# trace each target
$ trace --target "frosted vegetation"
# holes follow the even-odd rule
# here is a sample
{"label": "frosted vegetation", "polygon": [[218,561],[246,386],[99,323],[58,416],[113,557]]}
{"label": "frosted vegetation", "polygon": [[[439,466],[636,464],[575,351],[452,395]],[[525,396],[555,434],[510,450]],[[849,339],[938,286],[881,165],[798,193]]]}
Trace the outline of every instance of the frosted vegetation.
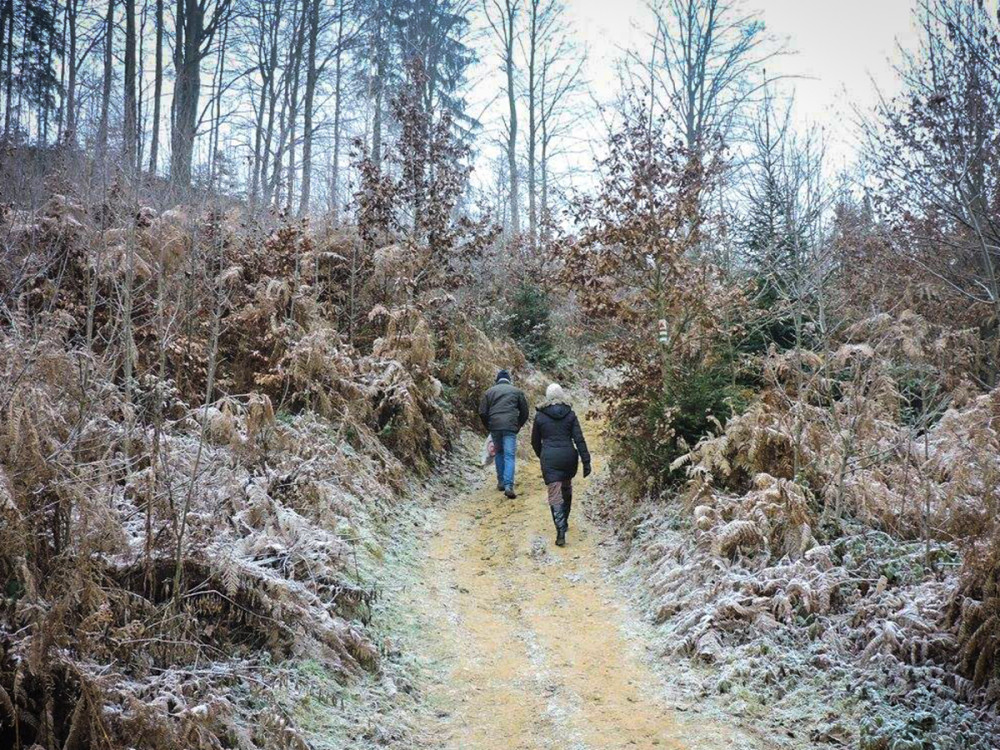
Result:
{"label": "frosted vegetation", "polygon": [[[845,745],[868,750],[989,750],[1000,736],[1000,29],[987,4],[948,0],[915,3],[921,41],[896,59],[901,93],[857,115],[855,166],[833,175],[821,129],[796,126],[790,82],[768,77],[769,63],[789,51],[737,0],[667,0],[644,10],[649,36],[621,55],[616,98],[594,107],[569,11],[555,0],[342,0],[0,2],[0,747],[23,749],[427,747],[426,641],[403,604],[421,595],[422,508],[469,499],[478,398],[503,367],[535,402],[552,379],[583,395],[603,425],[600,486],[585,502],[654,632],[662,670],[691,677],[705,706],[778,747]],[[480,110],[469,103],[488,88],[501,94]]]}

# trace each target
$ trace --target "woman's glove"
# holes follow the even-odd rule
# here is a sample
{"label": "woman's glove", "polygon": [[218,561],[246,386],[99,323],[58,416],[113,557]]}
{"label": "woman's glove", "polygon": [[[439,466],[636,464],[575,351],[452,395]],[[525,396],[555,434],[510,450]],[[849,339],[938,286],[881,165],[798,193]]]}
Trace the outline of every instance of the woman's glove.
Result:
{"label": "woman's glove", "polygon": [[591,473],[591,464],[587,463],[588,464],[584,464],[583,471],[583,476],[584,478],[588,477]]}

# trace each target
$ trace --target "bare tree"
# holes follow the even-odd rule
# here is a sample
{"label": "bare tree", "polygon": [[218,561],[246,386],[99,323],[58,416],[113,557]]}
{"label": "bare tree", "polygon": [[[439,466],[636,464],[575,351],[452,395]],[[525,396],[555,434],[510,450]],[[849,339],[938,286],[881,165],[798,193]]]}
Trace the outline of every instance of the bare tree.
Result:
{"label": "bare tree", "polygon": [[302,55],[302,36],[305,25],[300,0],[294,0],[291,22],[289,42],[284,60],[284,73],[282,77],[281,106],[278,115],[278,136],[267,193],[268,197],[273,196],[276,208],[282,204],[284,188],[288,190],[287,205],[291,206],[291,196],[294,190],[294,155],[296,126],[298,115],[298,105],[299,77]]}
{"label": "bare tree", "polygon": [[333,147],[333,152],[330,179],[330,202],[334,221],[339,221],[340,205],[339,191],[340,183],[341,124],[342,118],[343,68],[343,60],[345,48],[345,13],[344,0],[340,0],[338,9],[337,32],[337,39],[335,49],[334,94]]}
{"label": "bare tree", "polygon": [[213,110],[210,121],[209,138],[209,185],[212,190],[216,189],[222,166],[220,162],[223,158],[219,146],[219,142],[223,119],[223,101],[226,85],[226,72],[227,48],[229,36],[229,21],[228,16],[222,25],[222,36],[217,56],[212,85],[212,97],[209,103],[209,108]]}
{"label": "bare tree", "polygon": [[175,11],[176,22],[174,52],[175,77],[172,106],[171,165],[170,175],[172,182],[181,188],[190,185],[194,144],[198,126],[201,83],[201,62],[209,54],[214,36],[231,10],[231,0],[177,0]]}
{"label": "bare tree", "polygon": [[[324,4],[318,0],[308,0],[309,14],[307,27],[308,49],[305,62],[306,70],[306,89],[303,104],[303,129],[302,186],[299,212],[301,216],[308,212],[311,199],[315,136],[320,125],[315,122],[322,103],[317,100],[317,95],[332,62],[333,68],[332,97],[334,102],[332,156],[330,186],[335,194],[330,196],[335,218],[338,211],[338,190],[342,133],[342,108],[345,55],[354,44],[358,30],[348,27],[349,8],[345,0],[339,0],[331,13],[323,13]],[[331,37],[323,37],[327,33],[331,33]],[[324,48],[327,54],[321,54]]]}
{"label": "bare tree", "polygon": [[137,118],[136,25],[135,0],[123,0],[125,8],[125,38],[124,75],[125,82],[124,99],[124,115],[123,126],[124,162],[129,172],[134,168],[137,156],[138,128]]}
{"label": "bare tree", "polygon": [[991,351],[988,379],[994,384],[1000,376],[1000,225],[995,208],[1000,190],[1000,48],[996,42],[1000,22],[981,4],[950,0],[926,0],[921,11],[925,37],[921,50],[907,56],[898,70],[908,96],[894,101],[882,101],[877,119],[865,123],[866,149],[880,200],[875,208],[898,228],[896,249],[917,268],[943,282],[945,289],[975,310],[982,310],[981,331]]}
{"label": "bare tree", "polygon": [[380,164],[382,157],[382,127],[386,84],[389,62],[389,36],[388,27],[389,5],[393,0],[375,0],[373,15],[366,21],[372,30],[369,44],[371,49],[373,72],[370,83],[371,95],[373,103],[371,149],[371,159],[376,164]]}
{"label": "bare tree", "polygon": [[306,56],[306,85],[304,102],[303,129],[302,186],[299,213],[303,215],[307,214],[311,195],[312,161],[312,153],[314,130],[313,120],[317,82],[322,69],[317,60],[317,48],[320,31],[320,0],[306,0],[306,21],[308,50]]}
{"label": "bare tree", "polygon": [[79,67],[77,56],[78,34],[78,22],[81,6],[81,0],[67,0],[66,7],[67,38],[68,44],[66,59],[66,81],[65,124],[64,139],[72,147],[76,147],[77,113],[77,84]]}
{"label": "bare tree", "polygon": [[536,157],[538,142],[539,112],[539,92],[542,77],[539,70],[541,53],[540,49],[544,44],[559,14],[561,8],[551,0],[528,0],[528,25],[526,58],[528,114],[528,133],[527,137],[528,165],[527,179],[528,187],[529,243],[533,249],[536,245],[538,234],[538,216],[536,204]]}
{"label": "bare tree", "polygon": [[586,88],[582,73],[587,56],[577,48],[566,33],[545,42],[541,50],[541,56],[538,87],[537,120],[538,180],[540,193],[538,222],[542,241],[546,242],[550,236],[552,223],[552,176],[551,160],[560,149],[557,142],[579,126],[579,122],[573,115],[577,97]]}
{"label": "bare tree", "polygon": [[104,25],[104,60],[100,116],[97,138],[99,155],[103,157],[107,154],[108,142],[109,114],[113,71],[113,49],[115,0],[108,0],[107,9]]}
{"label": "bare tree", "polygon": [[273,129],[279,91],[278,80],[280,74],[278,54],[281,36],[281,18],[284,5],[282,0],[271,0],[267,2],[253,3],[244,8],[245,17],[250,25],[250,32],[243,45],[249,48],[250,66],[255,75],[248,80],[254,113],[254,130],[249,192],[251,204],[255,206],[263,191],[265,203],[269,197],[267,174]]}
{"label": "bare tree", "polygon": [[163,43],[164,21],[164,0],[155,0],[155,57],[154,80],[153,107],[151,130],[150,165],[149,170],[151,174],[155,175],[157,171],[159,152],[160,118],[163,76]]}
{"label": "bare tree", "polygon": [[520,0],[483,0],[483,8],[489,25],[495,35],[506,80],[506,92],[508,104],[508,116],[506,122],[506,147],[509,177],[510,231],[513,236],[520,235],[519,194],[517,151],[517,132],[518,128],[517,101],[515,86],[515,47],[518,37],[517,25],[520,8]]}
{"label": "bare tree", "polygon": [[4,138],[9,139],[11,132],[11,127],[13,103],[13,93],[14,67],[13,63],[14,45],[14,29],[15,19],[14,0],[5,0],[3,7],[3,12],[0,16],[0,38],[6,32],[7,37],[5,46],[6,60],[5,112],[4,129]]}
{"label": "bare tree", "polygon": [[662,0],[652,7],[656,23],[651,61],[641,63],[650,67],[649,74],[654,83],[653,98],[681,135],[689,153],[696,154],[706,147],[709,138],[728,135],[739,107],[763,85],[750,83],[751,75],[779,51],[767,36],[763,22],[752,14],[744,11],[738,0]]}
{"label": "bare tree", "polygon": [[308,10],[311,0],[303,0],[295,15],[297,21],[292,49],[294,52],[289,62],[291,75],[288,81],[288,94],[286,98],[288,111],[287,117],[288,123],[287,148],[288,158],[285,182],[287,191],[285,207],[290,213],[294,202],[295,184],[297,171],[296,166],[297,129],[299,117],[300,97],[300,86],[306,31],[308,24]]}

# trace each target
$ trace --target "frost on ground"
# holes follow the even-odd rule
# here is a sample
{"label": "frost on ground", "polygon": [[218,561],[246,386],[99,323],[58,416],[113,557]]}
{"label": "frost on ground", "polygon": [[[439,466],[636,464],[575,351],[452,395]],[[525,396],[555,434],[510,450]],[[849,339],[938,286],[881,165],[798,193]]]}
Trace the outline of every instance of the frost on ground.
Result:
{"label": "frost on ground", "polygon": [[423,540],[435,527],[437,510],[468,489],[471,480],[477,476],[475,456],[478,439],[467,434],[458,440],[434,472],[413,487],[405,502],[397,504],[386,522],[378,525],[378,556],[372,563],[371,577],[378,577],[378,596],[373,599],[367,633],[377,646],[380,655],[379,668],[346,682],[311,660],[297,665],[276,695],[276,701],[292,716],[309,747],[319,750],[386,748],[412,749],[418,747],[435,747],[429,740],[427,728],[436,721],[436,707],[427,699],[428,682],[438,678],[421,647],[427,643],[426,625],[411,606],[412,599],[421,597],[428,582],[422,579]]}
{"label": "frost on ground", "polygon": [[[890,368],[892,337],[928,329],[916,316],[904,313],[902,321],[873,320],[858,329],[881,331],[880,347],[850,341],[828,354],[787,352],[773,355],[764,363],[771,386],[743,413],[677,463],[688,467],[683,489],[623,507],[612,483],[598,512],[624,532],[622,553],[641,586],[643,605],[658,627],[667,657],[683,656],[710,667],[701,689],[749,724],[771,728],[790,745],[851,745],[867,750],[895,748],[994,749],[1000,736],[997,636],[998,626],[996,491],[1000,477],[1000,390],[980,394],[954,381],[943,412],[922,425],[907,424]],[[909,336],[911,361],[955,351],[937,336]],[[810,357],[806,381],[796,380],[797,358]]]}

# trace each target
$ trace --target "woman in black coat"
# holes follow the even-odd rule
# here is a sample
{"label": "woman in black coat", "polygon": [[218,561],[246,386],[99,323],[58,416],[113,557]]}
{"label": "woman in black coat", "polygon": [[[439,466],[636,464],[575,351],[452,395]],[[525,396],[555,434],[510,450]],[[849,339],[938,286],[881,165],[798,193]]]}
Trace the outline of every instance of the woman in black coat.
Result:
{"label": "woman in black coat", "polygon": [[563,547],[572,503],[572,480],[577,474],[579,463],[583,462],[583,474],[586,478],[591,472],[591,457],[584,438],[578,417],[570,406],[560,385],[553,383],[546,390],[546,402],[537,407],[531,438],[533,450],[540,460],[543,478],[548,490],[548,500],[557,532],[556,545]]}

